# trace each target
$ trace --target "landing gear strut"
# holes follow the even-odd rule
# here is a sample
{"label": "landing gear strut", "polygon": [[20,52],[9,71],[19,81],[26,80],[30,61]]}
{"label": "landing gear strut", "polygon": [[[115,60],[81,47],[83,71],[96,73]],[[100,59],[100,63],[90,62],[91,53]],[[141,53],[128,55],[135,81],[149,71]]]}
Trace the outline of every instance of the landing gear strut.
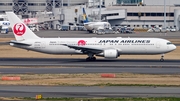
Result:
{"label": "landing gear strut", "polygon": [[164,53],[163,55],[162,53],[160,61],[163,62],[164,62],[164,58],[163,60],[164,56]]}
{"label": "landing gear strut", "polygon": [[88,54],[88,58],[87,56],[86,61],[96,61],[96,57],[94,57],[94,54]]}

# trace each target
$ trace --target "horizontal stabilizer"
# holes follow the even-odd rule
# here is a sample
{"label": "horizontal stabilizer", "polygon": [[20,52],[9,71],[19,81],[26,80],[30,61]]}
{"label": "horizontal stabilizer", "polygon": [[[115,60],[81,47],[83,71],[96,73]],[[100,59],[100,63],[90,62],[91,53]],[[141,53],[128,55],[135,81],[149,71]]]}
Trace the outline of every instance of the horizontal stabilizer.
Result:
{"label": "horizontal stabilizer", "polygon": [[11,44],[24,46],[31,46],[31,44],[28,44],[19,42],[12,40],[9,42]]}

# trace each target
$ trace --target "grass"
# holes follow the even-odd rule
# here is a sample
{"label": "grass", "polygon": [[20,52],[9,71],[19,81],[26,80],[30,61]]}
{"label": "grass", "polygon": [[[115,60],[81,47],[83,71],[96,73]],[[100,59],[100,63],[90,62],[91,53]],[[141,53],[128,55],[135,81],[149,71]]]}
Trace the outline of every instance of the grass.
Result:
{"label": "grass", "polygon": [[[160,98],[156,97],[155,98],[153,97],[142,98],[138,97],[140,98],[43,98],[37,101],[180,101],[180,98],[172,97],[158,97]],[[7,98],[10,100],[17,100],[28,101],[32,101],[36,100],[35,98],[27,97],[23,98]],[[0,100],[3,100],[3,98],[0,98]]]}
{"label": "grass", "polygon": [[4,81],[0,80],[0,85],[52,85],[71,86],[180,86],[180,74],[166,75],[160,75],[146,74],[142,74],[124,73],[116,73],[116,77],[114,78],[102,78],[100,73],[90,74],[92,73],[87,74],[83,73],[85,74],[34,74],[29,73],[25,74],[0,74],[0,77],[5,76],[20,76],[22,80],[18,81]]}

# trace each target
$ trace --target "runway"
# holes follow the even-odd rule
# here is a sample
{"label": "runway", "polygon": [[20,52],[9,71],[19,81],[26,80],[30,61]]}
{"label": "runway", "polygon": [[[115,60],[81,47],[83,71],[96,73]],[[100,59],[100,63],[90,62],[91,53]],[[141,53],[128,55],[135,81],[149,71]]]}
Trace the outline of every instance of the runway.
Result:
{"label": "runway", "polygon": [[3,66],[64,66],[81,67],[122,67],[126,66],[131,67],[141,66],[148,67],[180,67],[180,60],[175,60],[167,59],[166,58],[164,62],[161,62],[157,59],[137,59],[111,59],[113,60],[105,59],[98,59],[95,61],[88,62],[84,59],[78,58],[43,58],[0,58],[0,65]]}
{"label": "runway", "polygon": [[9,97],[15,96],[18,97],[35,97],[35,95],[40,94],[42,94],[44,98],[45,97],[180,97],[180,87],[131,87],[127,86],[115,87],[116,86],[108,87],[102,87],[98,86],[92,87],[84,87],[78,86],[80,87],[66,86],[0,86],[0,96]]}
{"label": "runway", "polygon": [[157,59],[137,59],[111,59],[113,60],[105,59],[98,59],[95,61],[88,62],[84,59],[78,58],[43,58],[0,58],[0,65],[3,66],[62,66],[79,67],[127,67],[125,66],[132,67],[167,67],[180,67],[180,60],[175,60],[167,59],[166,58],[164,62],[161,62]]}
{"label": "runway", "polygon": [[[161,62],[158,60],[148,60],[138,59],[136,60],[124,59],[110,60],[100,59],[96,61],[92,62],[87,62],[83,59],[71,59],[63,58],[59,59],[55,58],[54,59],[50,58],[0,58],[0,65],[3,66],[17,66],[26,67],[24,68],[0,68],[0,73],[3,74],[18,74],[31,73],[44,74],[48,73],[52,74],[63,73],[134,73],[153,74],[179,74],[180,72],[180,60],[167,60],[163,62]],[[50,66],[48,67],[45,66]]]}
{"label": "runway", "polygon": [[118,68],[107,67],[103,68],[95,67],[89,68],[91,67],[85,68],[78,67],[70,68],[72,67],[60,68],[46,67],[42,68],[40,67],[36,68],[30,67],[26,67],[28,68],[0,68],[0,74],[64,74],[69,74],[74,73],[72,74],[81,73],[132,73],[149,74],[180,74],[180,68],[161,68],[145,67],[116,67]]}

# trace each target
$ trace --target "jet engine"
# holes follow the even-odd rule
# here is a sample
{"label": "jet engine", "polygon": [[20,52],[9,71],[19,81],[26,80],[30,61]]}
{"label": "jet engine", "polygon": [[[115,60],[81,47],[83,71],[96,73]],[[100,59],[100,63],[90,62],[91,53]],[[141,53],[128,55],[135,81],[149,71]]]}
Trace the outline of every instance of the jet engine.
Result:
{"label": "jet engine", "polygon": [[117,50],[115,49],[106,49],[108,50],[104,50],[104,57],[107,58],[117,58],[119,55]]}
{"label": "jet engine", "polygon": [[105,50],[101,53],[100,54],[96,54],[96,56],[99,56],[107,58],[117,58],[119,55],[118,50],[114,49],[107,49]]}
{"label": "jet engine", "polygon": [[118,50],[114,49],[107,49],[105,50],[101,53],[100,54],[96,54],[96,56],[98,56],[106,58],[117,58],[119,55]]}

